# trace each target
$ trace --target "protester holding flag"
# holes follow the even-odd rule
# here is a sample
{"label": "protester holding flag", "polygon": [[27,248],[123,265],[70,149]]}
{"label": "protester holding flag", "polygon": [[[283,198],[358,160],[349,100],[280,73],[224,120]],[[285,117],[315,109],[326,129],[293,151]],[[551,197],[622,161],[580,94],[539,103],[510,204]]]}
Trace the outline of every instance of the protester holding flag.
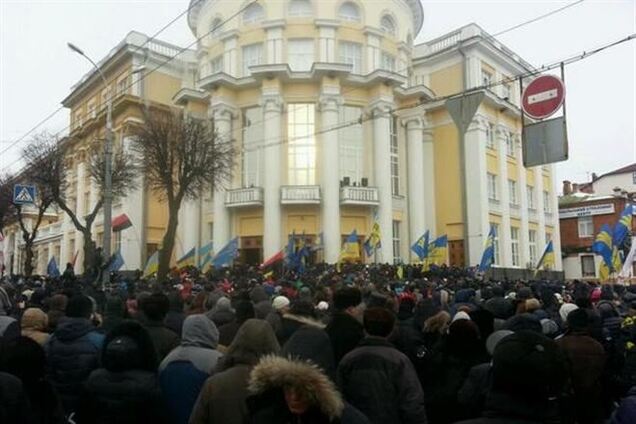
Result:
{"label": "protester holding flag", "polygon": [[428,257],[429,241],[429,237],[430,235],[428,229],[411,247],[411,249],[418,257],[420,261],[424,261]]}
{"label": "protester holding flag", "polygon": [[491,226],[489,233],[485,242],[484,249],[478,270],[479,272],[483,272],[487,271],[494,262],[495,254],[494,247],[495,249],[494,239],[496,236],[495,227]]}

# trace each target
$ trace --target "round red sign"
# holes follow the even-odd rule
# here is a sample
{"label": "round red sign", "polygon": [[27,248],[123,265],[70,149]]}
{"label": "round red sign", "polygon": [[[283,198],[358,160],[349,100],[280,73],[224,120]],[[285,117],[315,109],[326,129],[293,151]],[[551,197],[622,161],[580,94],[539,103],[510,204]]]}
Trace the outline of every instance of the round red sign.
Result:
{"label": "round red sign", "polygon": [[552,115],[560,108],[563,103],[565,94],[565,88],[563,82],[558,77],[551,75],[544,75],[533,79],[524,90],[522,96],[522,107],[525,114],[535,119],[543,119]]}

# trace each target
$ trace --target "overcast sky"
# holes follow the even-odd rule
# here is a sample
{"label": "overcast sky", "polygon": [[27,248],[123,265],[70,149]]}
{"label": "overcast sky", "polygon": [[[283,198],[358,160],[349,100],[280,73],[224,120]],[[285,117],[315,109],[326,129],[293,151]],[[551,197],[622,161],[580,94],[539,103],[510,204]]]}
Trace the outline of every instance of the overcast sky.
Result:
{"label": "overcast sky", "polygon": [[[71,40],[96,60],[100,59],[132,29],[151,35],[188,7],[189,0],[38,0],[0,0],[0,152],[59,106],[62,99],[69,93],[70,87],[90,69],[90,64],[67,49],[66,42]],[[566,94],[570,148],[570,160],[558,165],[558,179],[586,180],[590,172],[602,173],[636,161],[636,41],[631,41],[566,67]],[[587,0],[560,13],[500,36],[501,41],[535,66],[561,59],[621,38],[636,32],[636,0]],[[474,21],[492,34],[565,5],[573,1],[536,1],[422,0],[425,16],[423,28],[415,42],[431,39]],[[164,31],[159,38],[185,46],[194,40],[184,17]],[[0,155],[0,172],[20,167],[17,158],[26,140]],[[56,132],[68,125],[68,113],[64,109],[40,128]]]}

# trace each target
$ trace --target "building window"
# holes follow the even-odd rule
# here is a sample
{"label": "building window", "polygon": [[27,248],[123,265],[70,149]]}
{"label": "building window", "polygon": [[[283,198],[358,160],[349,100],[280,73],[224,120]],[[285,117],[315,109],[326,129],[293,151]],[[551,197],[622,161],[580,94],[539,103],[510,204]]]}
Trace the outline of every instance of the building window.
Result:
{"label": "building window", "polygon": [[259,65],[263,62],[263,49],[261,43],[257,43],[242,47],[243,67],[243,76],[249,76],[250,72],[249,67]]}
{"label": "building window", "polygon": [[292,39],[288,41],[288,62],[292,71],[309,71],[313,65],[314,59],[314,39]]}
{"label": "building window", "polygon": [[210,27],[209,33],[211,37],[214,37],[218,35],[221,31],[221,30],[223,23],[222,19],[217,17],[211,22]]}
{"label": "building window", "polygon": [[81,111],[77,111],[75,114],[75,120],[74,118],[75,127],[81,127],[83,124],[83,120]]}
{"label": "building window", "polygon": [[210,63],[210,73],[213,74],[223,72],[223,55],[219,55],[211,60]]}
{"label": "building window", "polygon": [[494,253],[493,258],[493,264],[495,265],[499,265],[500,263],[500,256],[499,235],[499,224],[495,223],[490,223],[490,227],[494,228],[495,234],[494,238],[493,239],[493,249]]}
{"label": "building window", "polygon": [[583,217],[578,217],[578,234],[579,238],[590,237],[594,237],[594,231],[593,218],[590,216]]}
{"label": "building window", "polygon": [[497,187],[497,176],[494,174],[489,173],[487,174],[487,178],[488,196],[489,200],[498,200]]}
{"label": "building window", "polygon": [[505,141],[506,147],[506,152],[508,156],[514,157],[515,155],[515,151],[514,140],[511,133],[509,131],[505,131],[504,134]]}
{"label": "building window", "polygon": [[481,74],[482,85],[487,88],[489,87],[492,82],[493,77],[492,73],[486,70],[482,69]]}
{"label": "building window", "polygon": [[511,235],[511,244],[512,262],[512,266],[516,267],[520,266],[519,243],[519,229],[516,227],[510,227]]}
{"label": "building window", "polygon": [[339,10],[339,16],[342,20],[356,22],[360,22],[360,13],[359,9],[357,5],[351,2],[347,2],[342,4]]}
{"label": "building window", "polygon": [[392,72],[395,71],[395,65],[396,61],[395,56],[392,55],[384,52],[382,52],[381,57],[381,63],[380,65],[381,69],[387,70]]}
{"label": "building window", "polygon": [[537,235],[536,230],[529,230],[528,234],[529,246],[529,257],[530,263],[531,263],[533,267],[537,262],[538,259],[537,254]]}
{"label": "building window", "polygon": [[261,179],[261,157],[263,153],[261,147],[263,136],[262,111],[260,107],[254,107],[245,110],[243,116],[243,144],[242,167],[242,186],[246,188],[251,187],[258,187]]}
{"label": "building window", "polygon": [[391,173],[391,179],[392,195],[400,195],[399,162],[398,138],[397,129],[397,118],[393,116],[390,120],[390,151]]}
{"label": "building window", "polygon": [[512,92],[511,85],[510,83],[505,83],[503,84],[502,85],[502,97],[510,101],[512,100],[511,96]]}
{"label": "building window", "polygon": [[633,185],[634,183],[636,186],[636,172],[635,170],[632,174]]}
{"label": "building window", "polygon": [[391,16],[387,15],[384,15],[381,19],[380,24],[381,29],[384,33],[395,36],[396,32],[396,26]]}
{"label": "building window", "polygon": [[393,251],[394,263],[401,263],[400,252],[400,221],[392,220],[393,246]]}
{"label": "building window", "polygon": [[581,269],[582,277],[595,277],[596,275],[595,266],[594,255],[580,255],[581,263]]}
{"label": "building window", "polygon": [[315,109],[314,104],[289,104],[288,110],[288,184],[293,185],[313,185],[315,182],[315,161],[316,151],[314,130],[315,128]]}
{"label": "building window", "polygon": [[527,205],[528,209],[535,209],[535,202],[534,187],[532,186],[527,185],[526,188],[527,201]]}
{"label": "building window", "polygon": [[545,213],[549,213],[551,212],[551,208],[550,195],[548,191],[543,191],[543,208]]}
{"label": "building window", "polygon": [[493,123],[488,123],[486,126],[486,147],[494,150],[495,148],[495,127]]}
{"label": "building window", "polygon": [[263,7],[256,3],[249,5],[243,13],[243,24],[250,24],[258,22],[264,19],[264,11]]}
{"label": "building window", "polygon": [[352,65],[352,73],[359,74],[362,72],[362,49],[361,44],[352,42],[340,42],[339,56],[340,55],[339,62]]}
{"label": "building window", "polygon": [[89,119],[97,117],[96,116],[96,105],[94,100],[91,100],[88,104],[87,108],[88,110],[88,117]]}
{"label": "building window", "polygon": [[117,95],[121,95],[127,93],[129,88],[128,77],[127,75],[118,80],[117,85]]}
{"label": "building window", "polygon": [[[363,125],[359,122],[354,125],[343,126],[339,131],[340,169],[340,175],[341,179],[348,178],[350,184],[360,184],[363,176]],[[341,110],[341,120],[343,124],[347,124],[360,119],[362,111],[361,107],[345,106]]]}
{"label": "building window", "polygon": [[509,201],[510,205],[518,205],[517,189],[517,185],[516,181],[508,179],[508,187]]}
{"label": "building window", "polygon": [[307,0],[293,0],[289,2],[288,13],[289,16],[298,17],[308,17],[312,16],[312,8],[311,3]]}

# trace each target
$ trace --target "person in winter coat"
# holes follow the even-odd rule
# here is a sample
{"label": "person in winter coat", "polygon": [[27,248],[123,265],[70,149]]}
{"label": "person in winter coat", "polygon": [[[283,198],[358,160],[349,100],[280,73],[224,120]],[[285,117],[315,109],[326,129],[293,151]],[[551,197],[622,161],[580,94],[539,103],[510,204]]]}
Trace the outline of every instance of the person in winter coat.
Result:
{"label": "person in winter coat", "polygon": [[249,301],[241,300],[237,302],[235,309],[235,319],[231,322],[222,325],[219,329],[219,344],[225,351],[229,345],[230,345],[239,329],[242,324],[249,319],[255,318],[255,310],[253,304]]}
{"label": "person in winter coat", "polygon": [[91,372],[99,366],[99,356],[104,340],[104,335],[97,332],[90,319],[93,309],[93,304],[87,296],[77,295],[69,299],[66,309],[66,316],[60,320],[55,331],[45,345],[45,350],[47,354],[48,377],[61,396],[66,415],[73,413],[77,408],[83,382],[87,379]]}
{"label": "person in winter coat", "polygon": [[303,326],[308,325],[321,329],[325,328],[324,324],[316,319],[315,314],[315,310],[312,303],[305,300],[297,300],[292,305],[290,311],[282,316],[282,326],[280,331],[276,334],[280,345],[284,345],[287,340],[300,328]]}
{"label": "person in winter coat", "polygon": [[605,352],[601,344],[589,335],[590,322],[588,310],[578,309],[569,313],[567,320],[568,329],[563,337],[555,341],[565,354],[568,364],[568,368],[574,393],[574,397],[572,405],[572,410],[577,422],[582,424],[589,423],[599,423],[603,421],[602,394],[602,380],[606,358]]}
{"label": "person in winter coat", "polygon": [[143,422],[163,424],[169,422],[163,403],[156,373],[157,363],[156,351],[149,335],[142,325],[134,321],[123,321],[109,333],[104,342],[102,353],[102,367],[92,372],[85,384],[85,389],[75,420],[79,424],[87,423],[96,424],[131,424]]}
{"label": "person in winter coat", "polygon": [[273,299],[272,304],[272,310],[266,315],[265,319],[271,326],[275,334],[279,334],[282,330],[282,316],[289,312],[290,301],[287,297],[283,296],[278,296]]}
{"label": "person in winter coat", "polygon": [[50,336],[46,331],[48,327],[48,317],[40,308],[29,308],[23,313],[21,321],[22,336],[29,337],[42,346],[46,343]]}
{"label": "person in winter coat", "polygon": [[232,308],[230,299],[224,296],[219,298],[214,307],[209,311],[205,314],[216,324],[217,328],[227,323],[232,322],[235,318],[235,314]]}
{"label": "person in winter coat", "polygon": [[[66,420],[59,395],[45,376],[46,370],[46,358],[44,350],[40,344],[28,337],[23,336],[5,344],[0,351],[0,370],[9,373],[18,378],[22,383],[29,402],[29,407],[25,415],[29,423],[46,424],[65,424]],[[13,421],[0,421],[4,423]]]}
{"label": "person in winter coat", "polygon": [[629,390],[629,391],[624,399],[620,403],[620,404],[613,414],[609,423],[612,424],[631,424],[636,422],[636,385]]}
{"label": "person in winter coat", "polygon": [[207,379],[195,405],[189,421],[190,424],[244,424],[248,416],[246,401],[248,394],[247,387],[250,371],[262,356],[279,353],[280,348],[275,335],[270,325],[265,321],[254,319],[249,319],[242,325],[227,352],[217,366],[217,371],[214,375]]}
{"label": "person in winter coat", "polygon": [[181,337],[182,333],[182,328],[185,317],[183,301],[179,293],[173,292],[168,295],[170,305],[169,310],[164,320],[166,327],[171,330],[177,334]]}
{"label": "person in winter coat", "polygon": [[482,417],[463,421],[456,424],[542,424],[548,422],[560,422],[556,398],[560,394],[566,379],[565,360],[555,342],[536,332],[524,330],[505,337],[498,343],[493,355],[492,366],[492,384]]}
{"label": "person in winter coat", "polygon": [[514,313],[514,307],[510,301],[504,298],[504,290],[500,287],[497,286],[492,288],[492,297],[486,301],[483,308],[492,313],[495,319],[506,320],[511,317]]}
{"label": "person in winter coat", "polygon": [[325,330],[329,336],[332,344],[336,365],[348,353],[353,350],[364,337],[363,327],[361,323],[362,313],[362,298],[360,290],[356,288],[344,288],[336,291],[333,299],[335,311],[330,322],[327,326]]}
{"label": "person in winter coat", "polygon": [[66,312],[65,313],[68,302],[68,297],[63,294],[56,294],[51,297],[49,301],[48,318],[49,332],[53,332],[55,330],[60,319],[65,316]]}
{"label": "person in winter coat", "polygon": [[167,296],[161,293],[155,293],[142,299],[141,304],[141,310],[143,314],[142,323],[150,335],[156,350],[159,362],[173,349],[179,345],[179,336],[173,331],[167,328],[163,322],[169,309],[169,300]]}
{"label": "person in winter coat", "polygon": [[273,308],[269,300],[269,297],[266,292],[264,287],[261,285],[256,285],[249,293],[249,297],[254,306],[255,316],[260,319],[265,319],[269,313],[273,311]]}
{"label": "person in winter coat", "polygon": [[217,349],[219,334],[214,323],[203,314],[188,316],[184,322],[181,344],[166,356],[159,366],[159,379],[163,395],[172,417],[172,423],[187,424],[194,405],[206,379],[214,373],[219,360],[223,356]]}
{"label": "person in winter coat", "polygon": [[247,400],[249,412],[249,423],[253,424],[288,423],[302,424],[306,423],[319,424],[328,424],[339,423],[344,407],[341,396],[332,381],[317,367],[307,362],[273,356],[266,356],[259,361],[250,374],[249,384],[248,388],[250,395]]}
{"label": "person in winter coat", "polygon": [[5,423],[26,424],[30,424],[28,412],[30,408],[30,404],[22,383],[19,378],[4,372],[0,372],[0,422]]}
{"label": "person in winter coat", "polygon": [[9,316],[3,315],[3,311],[0,311],[0,342],[2,341],[13,340],[20,336],[20,325],[18,321],[14,318]]}
{"label": "person in winter coat", "polygon": [[337,380],[345,399],[369,418],[374,424],[426,424],[427,418],[424,403],[424,394],[412,364],[407,357],[391,345],[387,340],[395,325],[395,318],[389,310],[379,307],[373,307],[365,310],[363,320],[365,332],[369,335],[363,339],[357,347],[342,358],[337,370]]}
{"label": "person in winter coat", "polygon": [[107,334],[109,332],[118,325],[124,320],[125,309],[125,305],[121,298],[117,296],[107,296],[106,303],[103,320],[102,324],[99,329],[103,334]]}

